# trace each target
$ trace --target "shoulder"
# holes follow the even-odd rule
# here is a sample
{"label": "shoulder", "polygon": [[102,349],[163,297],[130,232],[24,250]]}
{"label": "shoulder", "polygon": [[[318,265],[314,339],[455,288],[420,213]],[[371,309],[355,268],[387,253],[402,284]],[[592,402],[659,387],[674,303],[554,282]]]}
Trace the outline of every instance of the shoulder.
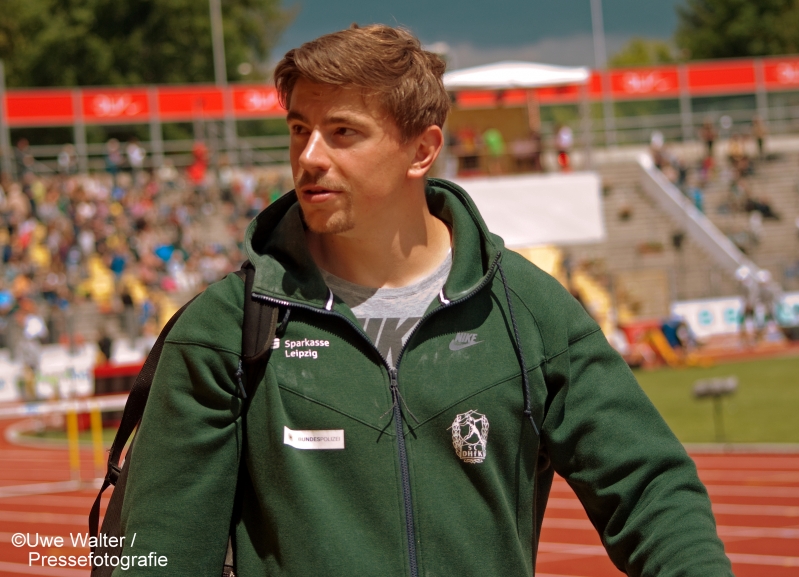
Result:
{"label": "shoulder", "polygon": [[220,350],[225,350],[238,354],[241,348],[241,334],[243,317],[244,287],[243,280],[236,275],[231,273],[221,280],[212,284],[194,299],[178,320],[168,335],[166,342],[170,343],[199,345]]}
{"label": "shoulder", "polygon": [[505,249],[502,256],[502,265],[508,281],[509,288],[533,317],[544,341],[552,344],[547,348],[552,352],[553,340],[557,341],[561,348],[599,329],[597,324],[582,306],[559,281],[516,252]]}

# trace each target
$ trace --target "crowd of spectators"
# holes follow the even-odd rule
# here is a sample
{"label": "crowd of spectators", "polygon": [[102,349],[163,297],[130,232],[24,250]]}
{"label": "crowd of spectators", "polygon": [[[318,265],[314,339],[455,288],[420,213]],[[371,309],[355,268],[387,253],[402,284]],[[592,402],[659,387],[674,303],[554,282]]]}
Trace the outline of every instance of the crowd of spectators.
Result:
{"label": "crowd of spectators", "polygon": [[699,130],[699,136],[704,148],[704,154],[696,166],[689,166],[665,145],[663,135],[658,131],[653,132],[650,143],[650,148],[654,163],[691,201],[700,212],[708,211],[705,199],[706,191],[711,183],[719,181],[727,191],[726,198],[714,208],[721,214],[747,214],[749,218],[749,229],[732,238],[744,252],[756,244],[762,229],[762,220],[776,220],[780,219],[766,196],[757,194],[752,189],[752,176],[756,174],[758,163],[768,160],[765,151],[766,128],[761,119],[756,115],[746,130],[731,130],[732,124],[729,117],[722,118],[720,124],[730,134],[726,141],[726,153],[720,162],[715,147],[719,137],[714,124],[708,119]]}
{"label": "crowd of spectators", "polygon": [[[18,154],[18,180],[3,179],[0,189],[0,346],[12,349],[11,354],[35,370],[37,344],[56,342],[66,343],[82,336],[73,334],[70,312],[92,308],[104,326],[93,326],[93,334],[81,335],[86,339],[107,338],[109,319],[117,319],[117,332],[133,337],[144,334],[156,335],[168,316],[184,301],[240,265],[244,258],[241,243],[246,223],[290,186],[276,169],[229,167],[222,156],[211,170],[203,145],[195,147],[195,163],[185,172],[178,171],[168,161],[155,170],[144,169],[138,143],[110,141],[105,171],[93,174],[76,174],[68,147],[64,147],[63,170],[54,174],[37,174],[30,155]],[[132,161],[124,164],[122,154]],[[17,150],[26,151],[26,142]]]}
{"label": "crowd of spectators", "polygon": [[[491,127],[481,132],[471,126],[463,126],[449,133],[448,148],[448,157],[454,165],[446,170],[449,177],[487,174],[492,175],[513,174],[546,171],[541,157],[544,152],[544,142],[539,131],[531,129],[525,137],[513,139],[508,141],[500,129]],[[553,138],[552,147],[556,154],[558,170],[566,171],[570,169],[570,155],[573,144],[573,133],[567,125],[559,125]]]}

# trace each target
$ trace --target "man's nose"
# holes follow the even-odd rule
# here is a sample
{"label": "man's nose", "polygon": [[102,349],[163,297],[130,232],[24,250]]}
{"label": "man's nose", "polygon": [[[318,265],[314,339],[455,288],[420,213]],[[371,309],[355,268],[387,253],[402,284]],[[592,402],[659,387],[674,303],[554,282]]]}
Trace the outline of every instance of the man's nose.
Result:
{"label": "man's nose", "polygon": [[330,160],[327,145],[323,136],[318,130],[313,130],[310,135],[299,158],[300,166],[305,170],[311,172],[327,171],[330,167]]}

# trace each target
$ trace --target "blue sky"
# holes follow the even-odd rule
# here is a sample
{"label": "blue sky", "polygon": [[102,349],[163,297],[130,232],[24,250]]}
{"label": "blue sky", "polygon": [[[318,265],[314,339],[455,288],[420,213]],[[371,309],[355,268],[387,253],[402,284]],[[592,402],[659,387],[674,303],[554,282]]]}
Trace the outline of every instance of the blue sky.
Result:
{"label": "blue sky", "polygon": [[[353,22],[364,24],[378,22],[409,27],[424,43],[445,42],[451,47],[453,69],[504,59],[525,59],[565,65],[592,65],[594,61],[591,37],[590,0],[403,0],[349,0],[345,2],[330,0],[284,0],[284,6],[294,6],[297,13],[293,22],[284,33],[273,53],[278,58],[287,50],[322,34],[344,28]],[[686,0],[603,0],[603,12],[609,56],[618,49],[630,38],[636,36],[667,39],[672,36],[677,22],[675,7]]]}

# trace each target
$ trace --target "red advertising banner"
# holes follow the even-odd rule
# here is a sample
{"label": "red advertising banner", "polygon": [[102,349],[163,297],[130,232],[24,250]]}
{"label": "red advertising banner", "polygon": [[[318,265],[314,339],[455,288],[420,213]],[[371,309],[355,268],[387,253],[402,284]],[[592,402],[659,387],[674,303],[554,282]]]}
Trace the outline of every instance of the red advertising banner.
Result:
{"label": "red advertising banner", "polygon": [[644,98],[650,98],[654,99],[679,96],[680,90],[679,75],[677,67],[642,68],[619,70],[614,70],[610,72],[612,94],[615,99]]}
{"label": "red advertising banner", "polygon": [[[286,113],[279,104],[275,88],[261,83],[220,88],[212,85],[155,86],[157,109],[153,109],[148,87],[22,90],[7,90],[5,104],[6,118],[10,127],[73,125],[77,119],[74,98],[78,98],[82,120],[87,124],[106,124],[150,121],[155,115],[162,121],[218,120],[224,118],[227,95],[235,118],[244,119],[281,117]],[[592,71],[587,88],[589,97],[593,102],[602,99],[606,88],[614,100],[677,98],[683,88],[693,97],[756,92],[758,79],[766,90],[799,90],[799,56],[763,58],[761,80],[757,68],[761,63],[754,60],[736,60],[704,62],[686,64],[688,87],[682,87],[679,68],[675,65],[610,70],[608,87],[604,85],[602,72]],[[499,105],[524,106],[527,102],[527,90],[514,89],[503,91],[463,91],[456,94],[456,104],[462,108],[485,108]],[[582,97],[582,89],[576,85],[536,88],[536,98],[543,105],[576,104]]]}
{"label": "red advertising banner", "polygon": [[756,89],[756,81],[754,61],[719,62],[692,64],[688,66],[688,84],[690,96],[700,96],[709,94],[754,93]]}
{"label": "red advertising banner", "polygon": [[581,96],[579,86],[564,86],[540,88],[535,91],[538,99],[541,104],[556,104],[563,103],[565,104],[577,102]]}
{"label": "red advertising banner", "polygon": [[14,90],[6,93],[6,118],[9,126],[40,126],[71,125],[74,121],[74,114],[73,93],[68,90],[42,90],[18,91]]}
{"label": "red advertising banner", "polygon": [[233,107],[234,113],[237,118],[255,118],[278,117],[285,116],[286,112],[280,104],[278,100],[277,90],[273,87],[261,85],[254,85],[250,86],[235,86],[231,88],[233,97]]}
{"label": "red advertising banner", "polygon": [[464,91],[456,94],[456,102],[458,107],[462,109],[473,108],[492,108],[498,105],[507,106],[522,106],[527,105],[528,101],[527,89],[511,89],[502,91]]}
{"label": "red advertising banner", "polygon": [[467,109],[476,108],[491,108],[497,105],[497,93],[489,91],[462,91],[455,94],[457,108]]}
{"label": "red advertising banner", "polygon": [[598,99],[602,98],[604,88],[603,87],[603,73],[596,71],[592,71],[590,79],[588,84],[589,98],[594,98]]}
{"label": "red advertising banner", "polygon": [[770,90],[793,89],[799,88],[799,58],[794,57],[776,60],[768,60],[764,61],[764,77],[766,88]]}
{"label": "red advertising banner", "polygon": [[187,86],[183,87],[158,87],[158,103],[160,119],[164,121],[173,120],[177,121],[219,119],[224,118],[224,99],[222,89],[211,86]]}
{"label": "red advertising banner", "polygon": [[143,89],[84,89],[81,96],[84,121],[91,123],[147,122],[151,114],[147,90]]}

